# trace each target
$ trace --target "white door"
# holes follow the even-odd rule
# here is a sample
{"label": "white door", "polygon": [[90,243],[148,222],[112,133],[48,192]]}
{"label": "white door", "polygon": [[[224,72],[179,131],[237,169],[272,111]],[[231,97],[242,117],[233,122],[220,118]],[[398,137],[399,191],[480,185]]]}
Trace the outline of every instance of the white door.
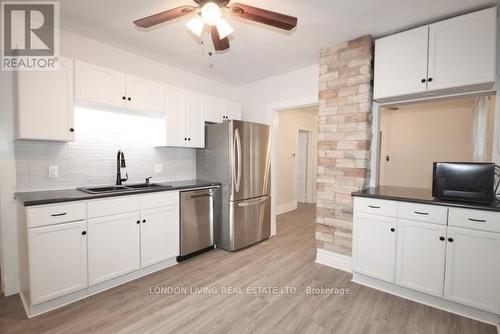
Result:
{"label": "white door", "polygon": [[205,105],[204,100],[204,96],[196,92],[188,91],[187,94],[187,105],[186,109],[187,113],[186,118],[186,132],[188,140],[188,146],[190,147],[203,148],[205,145],[205,128],[204,109]]}
{"label": "white door", "polygon": [[240,104],[232,102],[226,102],[226,108],[225,113],[226,119],[233,120],[241,120],[241,115],[242,109]]}
{"label": "white door", "polygon": [[382,280],[394,283],[395,279],[396,247],[396,218],[392,218],[367,214],[355,213],[354,220],[353,243],[353,271]]}
{"label": "white door", "polygon": [[307,172],[308,150],[308,133],[300,131],[298,134],[298,144],[296,160],[297,166],[297,201],[303,203],[307,202]]}
{"label": "white door", "polygon": [[19,139],[51,140],[60,141],[69,141],[74,139],[73,132],[73,60],[68,58],[60,57],[59,67],[59,71],[21,71],[17,73],[18,107],[17,119],[18,123],[18,131],[17,135]]}
{"label": "white door", "polygon": [[141,229],[141,267],[145,267],[175,257],[179,255],[179,205],[175,205],[167,207],[142,211],[141,216],[142,220]]}
{"label": "white door", "polygon": [[443,297],[445,267],[446,241],[446,226],[428,223],[417,222],[399,219],[398,223],[397,242],[396,284],[411,289],[439,297]]}
{"label": "white door", "polygon": [[93,285],[118,277],[136,270],[140,269],[140,218],[139,213],[126,214],[92,219],[88,220],[88,259],[89,285]]}
{"label": "white door", "polygon": [[124,73],[101,67],[76,60],[75,63],[75,98],[82,101],[94,104],[98,104],[112,107],[125,108],[126,104],[126,76]]}
{"label": "white door", "polygon": [[188,140],[186,132],[186,97],[187,95],[186,90],[177,87],[167,86],[166,91],[166,135],[167,139],[166,142],[167,146],[187,146]]}
{"label": "white door", "polygon": [[496,26],[496,7],[484,10],[435,23],[430,25],[429,42],[429,90],[436,90],[491,82],[495,82]]}
{"label": "white door", "polygon": [[218,98],[213,97],[209,96],[205,96],[205,121],[215,123],[219,123],[225,121],[225,105],[224,101]]}
{"label": "white door", "polygon": [[374,94],[374,99],[378,99],[418,93],[426,92],[428,37],[428,25],[386,37],[376,40],[375,45]]}
{"label": "white door", "polygon": [[76,222],[54,225],[43,227],[28,229],[28,243],[29,273],[31,300],[31,304],[36,304],[59,297],[84,288],[88,287],[87,270],[87,247],[86,224],[85,220]]}
{"label": "white door", "polygon": [[150,112],[161,113],[165,113],[165,87],[163,83],[149,80],[131,75],[127,75],[126,77],[127,103],[126,101],[127,109]]}
{"label": "white door", "polygon": [[448,227],[448,237],[446,263],[445,298],[452,301],[474,307],[483,310],[495,313],[500,315],[500,234],[496,233],[478,231],[452,227]]}

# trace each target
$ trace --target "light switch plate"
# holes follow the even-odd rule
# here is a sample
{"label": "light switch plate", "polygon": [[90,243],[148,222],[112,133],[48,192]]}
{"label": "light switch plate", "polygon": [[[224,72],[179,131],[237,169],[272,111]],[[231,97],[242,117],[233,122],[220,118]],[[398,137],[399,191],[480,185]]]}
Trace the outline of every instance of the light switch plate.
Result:
{"label": "light switch plate", "polygon": [[157,174],[163,174],[164,169],[164,165],[162,164],[155,164],[154,167],[154,173]]}
{"label": "light switch plate", "polygon": [[49,179],[57,179],[58,177],[58,166],[49,166]]}

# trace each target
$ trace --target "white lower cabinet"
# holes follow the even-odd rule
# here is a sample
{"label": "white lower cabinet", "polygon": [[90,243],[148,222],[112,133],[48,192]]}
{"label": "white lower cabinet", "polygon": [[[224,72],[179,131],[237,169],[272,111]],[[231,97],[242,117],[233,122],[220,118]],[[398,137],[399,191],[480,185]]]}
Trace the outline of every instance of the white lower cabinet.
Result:
{"label": "white lower cabinet", "polygon": [[170,258],[174,258],[179,255],[179,205],[173,205],[168,207],[144,210],[141,213],[142,222],[141,227],[141,267],[146,267]]}
{"label": "white lower cabinet", "polygon": [[445,269],[446,239],[446,226],[439,225],[428,223],[416,222],[408,220],[398,220],[397,247],[396,276],[396,284],[442,298]]}
{"label": "white lower cabinet", "polygon": [[88,287],[87,272],[87,248],[86,221],[74,222],[28,229],[27,237],[28,245],[29,287],[31,298],[31,304],[36,304],[65,295],[84,288]]}
{"label": "white lower cabinet", "polygon": [[396,219],[394,218],[359,213],[355,213],[354,224],[354,238],[353,261],[354,271],[386,281],[393,283],[395,278],[396,244]]}
{"label": "white lower cabinet", "polygon": [[446,264],[445,297],[446,299],[470,306],[495,313],[500,314],[500,234],[453,227],[448,227],[447,259]]}
{"label": "white lower cabinet", "polygon": [[139,212],[99,218],[88,220],[88,262],[89,284],[94,285],[131,272],[140,269],[140,217]]}

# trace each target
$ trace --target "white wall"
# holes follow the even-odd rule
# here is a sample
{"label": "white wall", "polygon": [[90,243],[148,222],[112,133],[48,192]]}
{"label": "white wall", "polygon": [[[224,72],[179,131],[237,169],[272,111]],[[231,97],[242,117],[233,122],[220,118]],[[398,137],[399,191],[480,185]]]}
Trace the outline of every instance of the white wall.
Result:
{"label": "white wall", "polygon": [[[279,172],[277,176],[277,214],[297,208],[297,166],[298,136],[299,130],[311,131],[311,140],[309,144],[310,154],[310,158],[307,162],[307,169],[314,172],[314,176],[307,181],[310,183],[315,183],[317,150],[317,118],[318,108],[310,108],[282,111],[277,114],[279,118],[277,140],[277,167]],[[316,187],[312,184],[308,184],[309,191],[313,191]]]}
{"label": "white wall", "polygon": [[[500,43],[498,40],[500,37],[500,21],[497,16],[497,61],[496,84],[497,89],[496,102],[495,127],[494,131],[495,135],[493,147],[493,162],[500,166]],[[500,11],[496,14],[500,15]]]}
{"label": "white wall", "polygon": [[314,104],[318,102],[318,97],[319,65],[313,65],[298,70],[245,85],[239,86],[239,100],[243,105],[243,111],[242,116],[244,120],[269,124],[273,124],[274,110],[286,109]]}

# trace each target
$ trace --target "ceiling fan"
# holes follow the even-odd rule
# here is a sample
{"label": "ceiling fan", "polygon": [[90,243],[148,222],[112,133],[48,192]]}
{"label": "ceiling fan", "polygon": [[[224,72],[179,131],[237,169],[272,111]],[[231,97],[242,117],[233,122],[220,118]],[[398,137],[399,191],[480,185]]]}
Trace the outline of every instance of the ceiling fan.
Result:
{"label": "ceiling fan", "polygon": [[185,24],[191,31],[199,37],[201,37],[206,25],[210,27],[210,32],[214,45],[215,50],[220,51],[225,50],[229,48],[229,41],[228,37],[234,30],[223,17],[222,12],[224,10],[235,16],[267,25],[290,31],[297,25],[297,18],[279,13],[239,3],[229,3],[231,0],[194,0],[199,6],[181,6],[133,21],[135,25],[142,28],[149,28],[158,24],[191,14],[198,14]]}

